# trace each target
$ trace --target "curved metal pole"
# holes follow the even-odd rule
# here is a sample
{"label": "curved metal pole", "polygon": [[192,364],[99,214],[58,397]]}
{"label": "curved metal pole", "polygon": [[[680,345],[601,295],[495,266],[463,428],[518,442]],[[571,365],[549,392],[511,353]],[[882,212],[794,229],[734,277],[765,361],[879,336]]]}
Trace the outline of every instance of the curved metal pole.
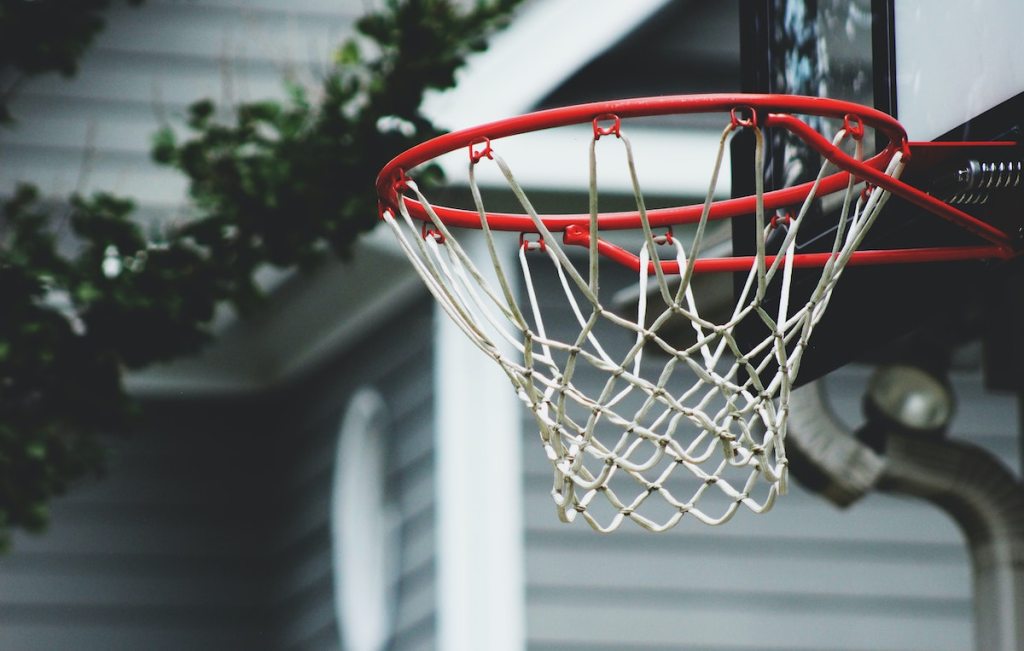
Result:
{"label": "curved metal pole", "polygon": [[811,487],[841,507],[854,502],[872,489],[917,496],[941,508],[955,520],[967,538],[972,565],[976,650],[981,651],[1024,651],[1024,486],[1000,460],[976,445],[944,439],[929,439],[924,446],[920,438],[896,431],[887,432],[884,456],[859,441],[833,417],[822,395],[822,382],[813,382],[792,393],[787,444],[804,463],[793,463],[792,470],[800,480],[807,474]]}
{"label": "curved metal pole", "polygon": [[971,444],[948,440],[930,441],[927,446],[904,434],[889,434],[886,451],[887,464],[878,484],[880,490],[918,496],[940,507],[955,520],[967,538],[972,563],[976,648],[980,651],[1024,651],[1024,491],[1014,475],[1001,461],[988,452]]}

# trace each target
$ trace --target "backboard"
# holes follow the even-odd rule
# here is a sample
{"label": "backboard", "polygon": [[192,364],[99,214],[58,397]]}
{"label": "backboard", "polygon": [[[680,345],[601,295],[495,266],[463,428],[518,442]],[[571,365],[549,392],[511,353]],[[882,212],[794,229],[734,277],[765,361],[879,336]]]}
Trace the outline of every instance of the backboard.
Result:
{"label": "backboard", "polygon": [[[741,4],[741,51],[744,91],[800,94],[850,100],[880,109],[896,117],[906,128],[911,141],[1015,141],[1018,146],[972,149],[908,172],[907,180],[1008,232],[1016,229],[1022,214],[1020,185],[1021,131],[1024,121],[1024,61],[1014,55],[1024,17],[1024,4],[1016,0],[979,0],[969,3],[953,0],[757,0]],[[851,361],[888,355],[893,342],[914,333],[912,343],[899,346],[901,361],[941,367],[951,346],[973,336],[985,335],[994,354],[987,370],[990,386],[1021,389],[1018,370],[1024,361],[1018,335],[1024,328],[1010,319],[1014,306],[1008,286],[1016,282],[1018,264],[959,262],[848,268],[803,361],[798,381],[807,382]],[[968,245],[973,237],[901,201],[893,199],[862,248],[869,249]],[[812,179],[821,162],[797,141],[771,133],[766,183],[773,189]],[[733,194],[750,194],[750,146],[738,139],[733,151]],[[812,251],[836,223],[827,206],[817,206],[819,227],[801,236],[800,250]],[[750,249],[752,222],[734,223],[734,251],[741,255]]]}

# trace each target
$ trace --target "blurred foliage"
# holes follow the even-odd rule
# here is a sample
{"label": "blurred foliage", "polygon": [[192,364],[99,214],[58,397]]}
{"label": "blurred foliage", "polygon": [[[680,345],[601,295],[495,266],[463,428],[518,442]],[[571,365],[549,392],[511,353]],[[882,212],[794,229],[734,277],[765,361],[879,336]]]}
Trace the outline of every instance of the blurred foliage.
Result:
{"label": "blurred foliage", "polygon": [[[103,13],[112,4],[112,0],[0,0],[0,108],[0,125],[12,121],[7,105],[13,92],[25,78],[51,72],[58,72],[66,77],[76,73],[78,60],[104,26]],[[132,5],[140,5],[144,0],[125,0]]]}
{"label": "blurred foliage", "polygon": [[[225,108],[206,100],[191,105],[180,137],[170,125],[154,136],[153,159],[183,172],[190,181],[193,217],[153,237],[132,221],[133,204],[105,193],[47,204],[31,186],[23,186],[4,204],[0,229],[0,540],[4,541],[15,526],[37,531],[46,525],[48,503],[78,479],[103,470],[103,437],[129,428],[135,408],[120,384],[123,370],[195,352],[210,338],[209,325],[219,303],[246,312],[260,299],[253,273],[265,265],[310,268],[328,255],[347,256],[356,238],[378,222],[373,179],[385,162],[400,151],[439,132],[418,111],[425,90],[449,88],[467,55],[485,48],[487,35],[503,25],[519,0],[482,0],[469,7],[454,0],[389,0],[357,23],[357,36],[341,45],[330,69],[314,89],[288,84],[288,100],[256,102]],[[439,182],[437,172],[419,183]],[[23,3],[1,0],[4,7]]]}

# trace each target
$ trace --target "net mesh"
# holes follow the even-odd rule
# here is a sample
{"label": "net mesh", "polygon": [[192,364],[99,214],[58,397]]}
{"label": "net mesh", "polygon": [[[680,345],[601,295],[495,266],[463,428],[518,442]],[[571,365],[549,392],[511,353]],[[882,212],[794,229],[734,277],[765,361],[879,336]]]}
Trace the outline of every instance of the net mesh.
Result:
{"label": "net mesh", "polygon": [[[542,446],[555,475],[551,493],[560,519],[571,522],[580,515],[594,529],[609,533],[628,519],[653,532],[671,528],[687,515],[709,525],[724,523],[742,507],[758,513],[766,511],[786,489],[787,463],[784,444],[790,392],[813,328],[820,319],[847,261],[863,240],[889,196],[879,188],[869,191],[853,175],[845,189],[830,254],[808,299],[798,306],[789,303],[798,233],[831,166],[825,161],[809,194],[785,225],[766,217],[763,202],[764,135],[759,128],[732,122],[722,131],[702,215],[684,238],[655,232],[649,221],[630,141],[622,129],[615,134],[624,151],[641,227],[635,252],[639,262],[637,309],[628,316],[606,307],[600,296],[601,265],[597,172],[599,130],[589,145],[590,238],[583,257],[572,254],[546,225],[496,147],[470,158],[468,179],[488,254],[475,263],[414,182],[408,180],[399,194],[399,215],[386,210],[383,217],[411,262],[445,312],[482,351],[500,365],[535,418]],[[740,127],[754,132],[756,253],[729,316],[716,320],[702,313],[692,286],[696,262],[706,248],[710,211],[728,144]],[[517,261],[506,257],[490,225],[476,174],[478,164],[495,164],[537,232],[522,239]],[[563,311],[554,311],[538,297],[535,276],[559,286]],[[757,319],[764,337],[742,346],[735,332],[744,319]],[[861,140],[840,127],[832,144],[854,149],[853,157],[863,160]],[[684,346],[673,345],[664,331],[682,319],[693,334]],[[430,232],[407,211],[405,194],[420,201],[430,219]],[[898,177],[903,165],[897,152],[885,173]],[[765,300],[771,286],[780,288],[778,304]]]}

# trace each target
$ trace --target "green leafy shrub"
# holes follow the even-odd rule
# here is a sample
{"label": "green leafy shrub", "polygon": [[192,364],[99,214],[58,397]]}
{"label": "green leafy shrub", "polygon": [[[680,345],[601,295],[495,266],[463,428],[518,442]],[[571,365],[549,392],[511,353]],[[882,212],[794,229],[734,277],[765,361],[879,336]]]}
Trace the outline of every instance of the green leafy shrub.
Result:
{"label": "green leafy shrub", "polygon": [[[153,237],[132,220],[133,204],[110,195],[76,196],[61,206],[44,202],[34,188],[24,185],[4,205],[0,233],[0,416],[0,541],[16,526],[37,531],[46,525],[48,502],[80,478],[103,470],[103,437],[128,429],[135,407],[122,388],[121,372],[197,351],[210,338],[209,325],[219,303],[245,313],[261,298],[252,277],[263,266],[310,268],[329,255],[347,257],[356,238],[378,222],[373,181],[381,166],[396,153],[439,132],[418,110],[425,91],[450,87],[467,55],[485,48],[486,36],[504,24],[518,0],[483,0],[464,10],[451,0],[389,0],[381,10],[358,21],[358,37],[340,45],[333,65],[315,93],[290,83],[287,100],[248,103],[225,110],[205,99],[190,106],[183,138],[168,126],[154,136],[152,157],[188,176],[193,217]],[[70,45],[47,61],[72,61],[82,49]],[[418,180],[423,185],[441,181],[437,171]],[[74,247],[60,243],[68,226]],[[88,5],[103,8],[109,3],[94,1]]]}

